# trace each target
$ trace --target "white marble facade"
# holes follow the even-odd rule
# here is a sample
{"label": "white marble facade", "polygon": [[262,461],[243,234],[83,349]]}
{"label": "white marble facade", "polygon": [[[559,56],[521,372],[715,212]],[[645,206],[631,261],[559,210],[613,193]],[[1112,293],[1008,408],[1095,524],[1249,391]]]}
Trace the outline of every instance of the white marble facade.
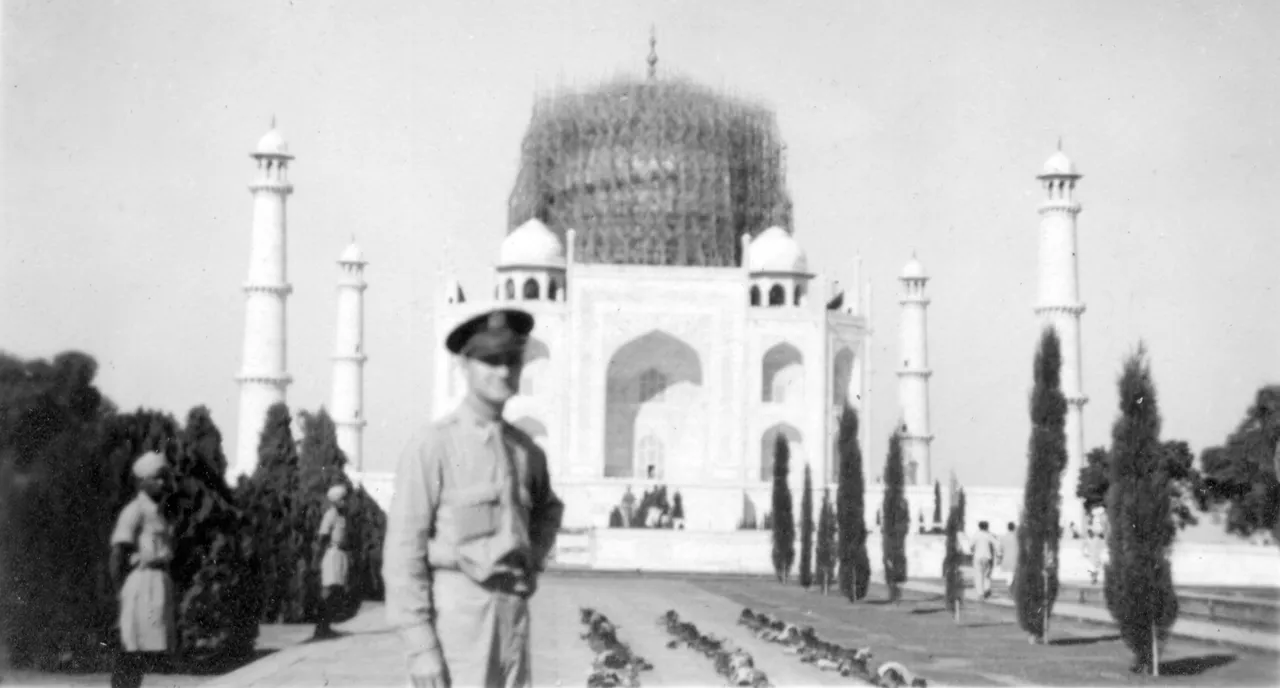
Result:
{"label": "white marble facade", "polygon": [[[657,484],[681,492],[688,530],[733,530],[749,509],[758,518],[768,511],[774,438],[782,433],[791,443],[791,482],[798,495],[806,462],[811,468],[815,491],[834,486],[836,420],[846,399],[866,414],[866,321],[850,294],[836,309],[827,306],[836,295],[832,285],[809,273],[803,250],[785,230],[770,227],[744,246],[745,266],[728,268],[579,264],[562,247],[572,244],[533,219],[504,239],[493,283],[481,302],[466,298],[460,285],[449,281],[434,309],[437,352],[444,352],[444,338],[457,323],[479,312],[507,302],[536,316],[518,396],[508,403],[506,419],[525,430],[546,449],[554,481],[566,504],[565,527],[603,527],[629,485],[636,497]],[[433,409],[438,417],[455,407],[465,389],[453,357],[442,353],[437,359]]]}

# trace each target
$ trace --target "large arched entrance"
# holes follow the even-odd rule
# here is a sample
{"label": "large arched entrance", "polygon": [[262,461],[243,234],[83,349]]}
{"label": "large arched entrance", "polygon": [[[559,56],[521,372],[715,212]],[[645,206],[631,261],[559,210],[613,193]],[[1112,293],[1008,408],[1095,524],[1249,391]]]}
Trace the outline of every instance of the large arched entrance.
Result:
{"label": "large arched entrance", "polygon": [[700,449],[705,429],[705,404],[702,365],[698,354],[688,343],[664,331],[655,330],[632,340],[617,350],[611,358],[607,369],[604,477],[632,477],[662,479],[668,475],[672,460],[679,460]]}

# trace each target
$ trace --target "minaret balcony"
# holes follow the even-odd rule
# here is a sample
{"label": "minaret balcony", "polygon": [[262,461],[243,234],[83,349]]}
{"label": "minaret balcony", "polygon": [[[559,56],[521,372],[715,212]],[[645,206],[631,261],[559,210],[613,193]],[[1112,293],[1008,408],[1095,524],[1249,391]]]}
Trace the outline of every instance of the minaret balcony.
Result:
{"label": "minaret balcony", "polygon": [[1034,312],[1038,315],[1049,313],[1062,312],[1078,316],[1086,310],[1086,305],[1082,303],[1074,304],[1063,304],[1037,305]]}
{"label": "minaret balcony", "polygon": [[904,377],[908,376],[928,378],[932,376],[932,370],[927,368],[907,368],[905,367],[896,371],[896,375],[900,377]]}
{"label": "minaret balcony", "polygon": [[266,284],[246,283],[242,285],[242,290],[247,293],[261,292],[262,293],[271,293],[286,296],[292,293],[292,286],[289,284]]}
{"label": "minaret balcony", "polygon": [[927,306],[931,303],[931,299],[922,295],[904,295],[899,300],[900,305],[918,304],[922,306]]}
{"label": "minaret balcony", "polygon": [[1042,215],[1056,213],[1068,214],[1074,216],[1080,213],[1082,208],[1080,204],[1072,201],[1056,200],[1048,200],[1043,203],[1037,211]]}
{"label": "minaret balcony", "polygon": [[1065,396],[1066,400],[1069,405],[1081,408],[1089,401],[1088,395],[1078,395],[1076,396]]}
{"label": "minaret balcony", "polygon": [[291,384],[293,380],[292,376],[286,373],[280,373],[282,374],[242,372],[235,377],[236,381],[242,383],[271,385],[282,387]]}
{"label": "minaret balcony", "polygon": [[268,191],[279,193],[284,195],[288,195],[292,193],[294,188],[290,182],[282,180],[264,179],[259,179],[250,184],[248,188],[251,192]]}
{"label": "minaret balcony", "polygon": [[339,353],[331,356],[331,360],[336,361],[351,361],[359,363],[363,363],[368,360],[368,356],[362,353]]}

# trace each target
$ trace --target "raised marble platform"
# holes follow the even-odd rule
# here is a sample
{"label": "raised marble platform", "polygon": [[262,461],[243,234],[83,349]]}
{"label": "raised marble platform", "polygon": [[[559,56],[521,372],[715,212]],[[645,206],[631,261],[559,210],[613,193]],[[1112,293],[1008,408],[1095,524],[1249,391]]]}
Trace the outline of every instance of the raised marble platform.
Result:
{"label": "raised marble platform", "polygon": [[[558,539],[555,565],[609,571],[696,572],[752,574],[771,574],[771,534],[767,531],[714,532],[632,529],[581,529],[563,532]],[[1250,545],[1214,545],[1187,543],[1175,546],[1171,556],[1175,583],[1182,586],[1268,586],[1280,579],[1280,550]],[[907,539],[908,573],[913,578],[940,578],[945,545],[943,536],[912,534]],[[1060,580],[1070,583],[1084,583],[1090,580],[1082,540],[1065,539],[1061,543]],[[874,575],[878,578],[882,575],[880,534],[874,533],[868,537],[868,552]]]}

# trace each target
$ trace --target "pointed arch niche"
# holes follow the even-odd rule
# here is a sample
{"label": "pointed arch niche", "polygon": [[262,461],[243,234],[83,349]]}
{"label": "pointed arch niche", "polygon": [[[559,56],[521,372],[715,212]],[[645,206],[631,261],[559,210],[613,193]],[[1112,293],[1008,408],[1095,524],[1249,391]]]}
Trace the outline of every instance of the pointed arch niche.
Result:
{"label": "pointed arch niche", "polygon": [[701,433],[707,424],[702,362],[696,350],[685,341],[665,331],[655,330],[627,342],[614,353],[607,368],[604,446],[604,476],[610,478],[646,477],[648,466],[653,464],[655,476],[666,475],[671,464],[696,450]]}
{"label": "pointed arch niche", "polygon": [[[856,398],[849,399],[849,389],[852,382],[854,366],[854,355],[851,349],[842,345],[833,358],[831,389],[832,394],[831,457],[829,464],[829,480],[838,482],[840,449],[839,444],[839,425],[846,403],[850,403],[857,412],[860,408],[860,400]],[[858,417],[859,423],[864,419]]]}
{"label": "pointed arch niche", "polygon": [[765,354],[762,361],[762,381],[761,400],[766,403],[790,404],[792,405],[802,403],[804,392],[804,374],[803,357],[799,349],[786,341],[772,346]]}
{"label": "pointed arch niche", "polygon": [[778,423],[767,429],[761,437],[759,481],[767,482],[773,479],[775,445],[779,435],[786,437],[789,449],[789,471],[794,471],[803,466],[805,462],[804,448],[801,433],[793,426],[787,423]]}

